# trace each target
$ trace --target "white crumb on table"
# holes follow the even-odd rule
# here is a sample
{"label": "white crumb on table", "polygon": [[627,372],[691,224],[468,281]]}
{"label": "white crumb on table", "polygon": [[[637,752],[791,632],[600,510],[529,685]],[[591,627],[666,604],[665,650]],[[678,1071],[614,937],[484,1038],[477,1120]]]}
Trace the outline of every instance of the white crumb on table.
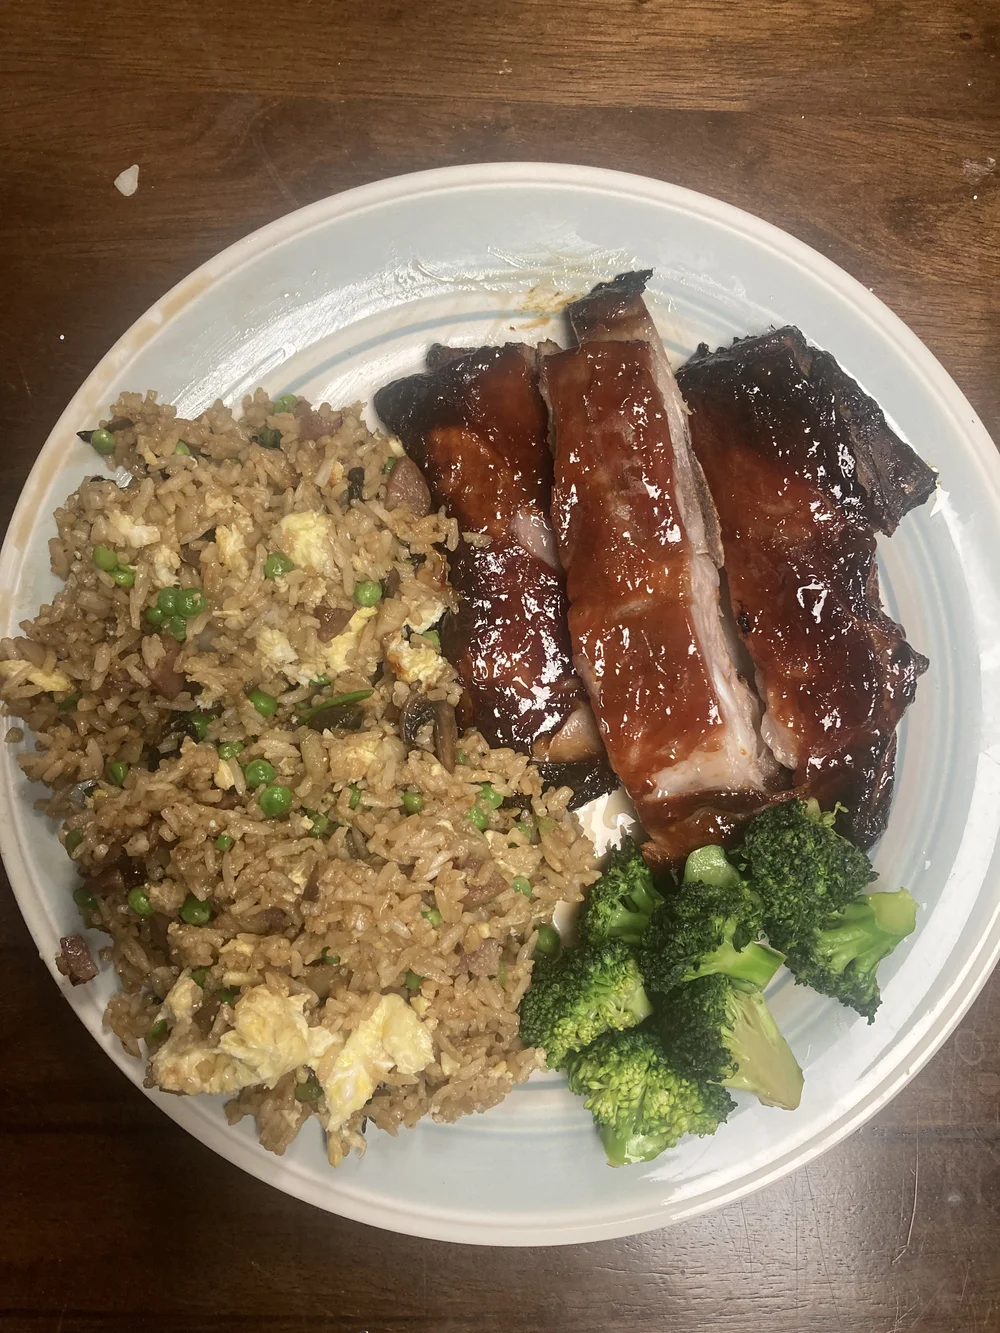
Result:
{"label": "white crumb on table", "polygon": [[133,164],[117,176],[114,181],[115,186],[123,196],[130,196],[135,193],[138,185],[139,165]]}

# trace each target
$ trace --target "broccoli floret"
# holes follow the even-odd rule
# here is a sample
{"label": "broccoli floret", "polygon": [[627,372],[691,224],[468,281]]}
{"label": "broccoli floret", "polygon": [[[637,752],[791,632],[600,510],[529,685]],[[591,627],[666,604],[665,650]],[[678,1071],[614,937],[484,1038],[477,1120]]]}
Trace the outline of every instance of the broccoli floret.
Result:
{"label": "broccoli floret", "polygon": [[651,1014],[651,1006],[644,989],[642,976],[630,948],[619,941],[609,941],[599,946],[584,948],[565,954],[554,962],[536,961],[530,988],[521,1003],[520,1034],[526,1045],[543,1047],[549,1068],[563,1069],[570,1054],[585,1047],[606,1031],[630,1028]]}
{"label": "broccoli floret", "polygon": [[684,984],[666,996],[656,1026],[669,1062],[687,1077],[699,1082],[713,1082],[752,1093],[764,1104],[795,1110],[799,1104],[803,1083],[802,1071],[773,1018],[760,987],[715,973]]}
{"label": "broccoli floret", "polygon": [[636,944],[647,926],[652,912],[663,899],[654,886],[651,872],[631,838],[625,837],[620,845],[612,852],[608,866],[601,878],[589,889],[586,901],[576,925],[582,941],[595,945],[609,939],[619,939],[628,944]]}
{"label": "broccoli floret", "polygon": [[788,955],[787,963],[797,981],[833,998],[864,1015],[870,1024],[881,1001],[877,977],[878,964],[915,928],[917,904],[904,888],[893,893],[879,892],[863,895],[848,905],[825,929],[815,932],[810,941],[801,941]]}
{"label": "broccoli floret", "polygon": [[570,1061],[569,1089],[582,1096],[597,1125],[609,1165],[616,1166],[651,1160],[689,1134],[711,1135],[726,1119],[735,1104],[722,1087],[715,1084],[699,1085],[670,1067],[657,1037],[644,1031],[606,1034]]}
{"label": "broccoli floret", "polygon": [[763,932],[759,904],[734,870],[734,882],[718,884],[685,879],[654,913],[637,950],[640,968],[650,990],[665,994],[683,981],[711,973],[723,973],[765,986],[783,960],[783,955],[755,940]]}
{"label": "broccoli floret", "polygon": [[753,889],[762,901],[765,929],[772,945],[786,953],[811,938],[860,894],[875,876],[868,857],[831,827],[836,813],[822,814],[816,801],[791,800],[762,811],[748,825],[742,850],[746,870]]}

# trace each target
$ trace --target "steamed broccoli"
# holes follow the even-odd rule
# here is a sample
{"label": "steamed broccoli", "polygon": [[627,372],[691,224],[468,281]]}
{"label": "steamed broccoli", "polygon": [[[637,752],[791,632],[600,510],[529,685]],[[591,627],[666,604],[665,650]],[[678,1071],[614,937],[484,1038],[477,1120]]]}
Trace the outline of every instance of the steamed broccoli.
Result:
{"label": "steamed broccoli", "polygon": [[[711,973],[723,973],[765,986],[784,959],[780,953],[755,940],[763,932],[759,904],[734,869],[726,864],[730,875],[717,877],[715,884],[686,878],[652,915],[649,926],[638,947],[637,955],[644,980],[651,990],[665,994],[684,981]],[[692,854],[692,859],[715,849],[704,848]]]}
{"label": "steamed broccoli", "polygon": [[741,885],[742,877],[721,846],[709,844],[694,850],[686,859],[683,874],[683,882],[688,883],[698,882],[724,888],[736,889]]}
{"label": "steamed broccoli", "polygon": [[665,998],[655,1026],[670,1063],[685,1076],[698,1082],[714,1082],[753,1093],[762,1103],[794,1110],[799,1104],[803,1082],[802,1071],[770,1013],[760,987],[717,974],[701,977],[677,988]]}
{"label": "steamed broccoli", "polygon": [[580,949],[566,954],[554,962],[540,961],[535,964],[531,986],[521,1003],[520,1033],[525,1045],[544,1047],[548,1066],[553,1069],[563,1068],[570,1054],[588,1045],[604,1032],[631,1028],[651,1013],[651,1006],[643,987],[643,980],[635,959],[626,944],[612,940],[598,946]]}
{"label": "steamed broccoli", "polygon": [[669,1066],[659,1041],[648,1031],[608,1033],[572,1059],[569,1068],[569,1089],[584,1098],[586,1107],[592,1112],[610,1165],[615,1166],[650,1160],[677,1143],[685,1134],[712,1135],[725,1120],[735,1104],[722,1087],[716,1084],[698,1085]]}
{"label": "steamed broccoli", "polygon": [[788,955],[787,963],[797,981],[834,998],[865,1016],[870,1024],[881,1001],[877,977],[878,964],[915,928],[917,904],[904,888],[893,893],[877,892],[861,896],[846,906],[827,927],[800,941]]}
{"label": "steamed broccoli", "polygon": [[652,910],[663,901],[654,886],[651,872],[632,839],[626,836],[618,847],[612,852],[608,866],[599,880],[589,889],[586,901],[577,922],[578,935],[584,942],[595,945],[610,939],[619,939],[628,944],[636,944],[647,926]]}
{"label": "steamed broccoli", "polygon": [[762,902],[764,923],[770,942],[785,953],[808,941],[861,893],[875,876],[867,856],[832,828],[835,812],[824,815],[815,801],[791,800],[762,811],[747,827],[742,852],[748,878]]}

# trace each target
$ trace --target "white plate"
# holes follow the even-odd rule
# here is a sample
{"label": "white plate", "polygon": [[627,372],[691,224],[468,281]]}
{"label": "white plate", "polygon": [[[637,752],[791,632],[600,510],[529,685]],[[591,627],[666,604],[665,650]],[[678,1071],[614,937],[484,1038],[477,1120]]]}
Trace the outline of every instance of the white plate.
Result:
{"label": "white plate", "polygon": [[[876,863],[891,888],[905,883],[922,906],[917,933],[885,965],[884,1003],[874,1027],[786,979],[776,987],[773,1008],[807,1074],[802,1107],[793,1114],[745,1103],[713,1140],[691,1140],[649,1165],[609,1170],[586,1115],[554,1074],[537,1077],[493,1112],[444,1127],[425,1122],[395,1139],[372,1131],[367,1157],[330,1171],[314,1123],[281,1159],[262,1151],[247,1124],[227,1128],[218,1101],[147,1094],[199,1140],[262,1180],[331,1211],[377,1226],[450,1241],[519,1245],[589,1241],[658,1227],[731,1201],[801,1165],[848,1134],[888,1101],[943,1042],[986,979],[1000,948],[995,854],[1000,817],[1000,464],[990,440],[963,396],[925,347],[874,296],[822,257],[773,227],[717,201],[651,180],[581,167],[511,164],[442,170],[377,183],[307,207],[245,239],[191,275],[138,321],[94,370],[56,425],[25,487],[0,558],[0,632],[7,634],[55,590],[46,555],[54,509],[96,462],[74,432],[97,421],[120,390],[153,387],[191,416],[219,396],[231,403],[256,384],[337,402],[366,397],[388,378],[417,367],[427,343],[537,338],[556,328],[550,313],[559,302],[628,267],[652,267],[651,304],[673,357],[787,320],[838,357],[941,476],[941,490],[882,550],[884,592],[890,609],[932,663],[903,728],[894,808]],[[0,758],[0,847],[23,914],[51,972],[59,935],[79,929],[69,864],[48,823],[36,813],[8,745]],[[110,978],[64,993],[97,1041],[138,1086],[142,1072],[101,1029]]]}

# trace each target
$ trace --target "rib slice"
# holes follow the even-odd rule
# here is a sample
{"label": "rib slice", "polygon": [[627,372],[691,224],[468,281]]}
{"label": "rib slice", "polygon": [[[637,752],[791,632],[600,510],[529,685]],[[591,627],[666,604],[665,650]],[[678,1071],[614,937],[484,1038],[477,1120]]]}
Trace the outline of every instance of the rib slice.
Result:
{"label": "rib slice", "polygon": [[459,611],[442,627],[443,648],[464,681],[469,716],[490,743],[532,753],[539,760],[575,766],[546,772],[553,781],[561,777],[590,796],[615,786],[584,690],[573,668],[566,619],[565,583],[548,518],[552,471],[545,406],[539,394],[535,349],[520,344],[465,350],[435,347],[428,354],[429,371],[392,382],[375,394],[376,411],[424,473],[434,501],[455,518],[463,536],[450,558],[452,581],[460,597]]}
{"label": "rib slice", "polygon": [[881,607],[876,560],[876,530],[890,535],[906,512],[925,501],[935,488],[935,475],[889,427],[880,409],[828,354],[810,347],[799,330],[789,326],[712,353],[702,346],[677,376],[689,408],[692,440],[719,514],[729,594],[738,628],[754,665],[758,689],[766,705],[762,733],[778,760],[793,771],[797,793],[848,807],[841,827],[864,847],[870,845],[884,829],[892,789],[896,727],[927,664]]}
{"label": "rib slice", "polygon": [[722,558],[716,517],[701,471],[691,452],[684,405],[658,335],[641,297],[648,273],[623,274],[568,309],[579,347],[544,358],[541,389],[549,405],[555,456],[552,515],[570,601],[569,622],[576,667],[587,686],[611,762],[630,795],[650,839],[643,851],[654,862],[674,862],[698,845],[724,837],[744,813],[764,803],[780,772],[758,737],[756,699],[737,671],[721,618],[718,561]]}

